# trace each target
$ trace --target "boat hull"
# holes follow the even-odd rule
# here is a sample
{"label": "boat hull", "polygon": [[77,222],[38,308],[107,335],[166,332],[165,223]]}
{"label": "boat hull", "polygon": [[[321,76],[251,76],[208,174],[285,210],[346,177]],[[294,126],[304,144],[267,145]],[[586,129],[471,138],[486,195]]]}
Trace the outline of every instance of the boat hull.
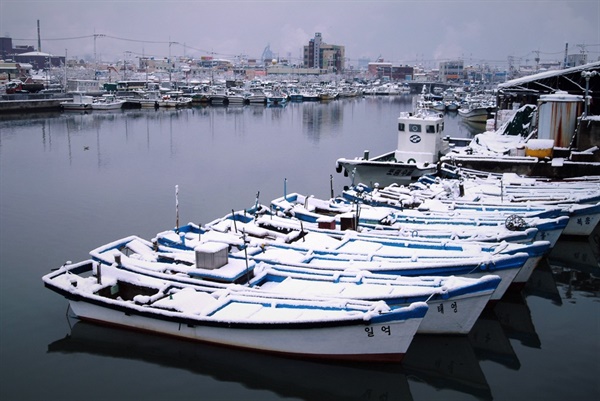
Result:
{"label": "boat hull", "polygon": [[95,110],[118,110],[122,109],[123,105],[126,102],[122,101],[124,102],[110,103],[103,103],[105,104],[98,103],[92,104],[92,109]]}
{"label": "boat hull", "polygon": [[434,174],[438,171],[436,164],[410,163],[402,163],[391,161],[396,152],[391,152],[369,160],[359,159],[349,159],[341,158],[336,161],[336,170],[340,172],[344,171],[344,174],[353,178],[353,184],[361,183],[372,187],[377,183],[380,187],[394,184],[401,185],[407,185],[425,175]]}
{"label": "boat hull", "polygon": [[343,326],[339,327],[286,328],[278,328],[262,329],[257,327],[243,328],[214,327],[173,321],[159,320],[153,317],[148,317],[115,310],[83,301],[70,301],[70,307],[80,319],[176,337],[232,347],[305,358],[367,361],[372,362],[400,362],[405,354],[420,323],[421,319],[411,319],[400,322],[388,322],[377,324]]}
{"label": "boat hull", "polygon": [[385,303],[350,300],[294,298],[245,293],[236,291],[209,295],[202,287],[179,286],[173,290],[166,290],[165,286],[168,282],[138,275],[108,266],[97,265],[90,260],[71,265],[66,265],[44,276],[43,280],[46,287],[68,299],[73,313],[80,319],[219,345],[303,358],[379,362],[400,362],[429,307],[423,302],[412,303],[410,307],[390,309]]}
{"label": "boat hull", "polygon": [[496,109],[492,107],[481,107],[479,108],[467,109],[463,109],[459,108],[458,111],[459,115],[464,119],[473,122],[485,123],[494,111]]}
{"label": "boat hull", "polygon": [[422,334],[453,334],[465,335],[469,333],[482,312],[490,300],[494,290],[490,290],[464,296],[454,297],[448,300],[435,300],[428,302],[429,310],[419,327],[417,333]]}

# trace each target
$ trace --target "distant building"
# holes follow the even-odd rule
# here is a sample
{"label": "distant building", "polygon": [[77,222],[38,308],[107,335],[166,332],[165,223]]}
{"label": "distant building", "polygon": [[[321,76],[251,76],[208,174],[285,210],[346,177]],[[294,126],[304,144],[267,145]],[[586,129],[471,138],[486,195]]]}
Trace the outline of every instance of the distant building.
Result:
{"label": "distant building", "polygon": [[28,63],[32,65],[34,69],[42,70],[43,69],[47,69],[53,67],[59,67],[64,66],[65,60],[65,56],[56,56],[46,53],[35,51],[29,52],[13,55],[14,61],[20,63]]}
{"label": "distant building", "polygon": [[14,46],[11,37],[0,37],[0,59],[6,61],[10,60],[13,62],[21,64],[30,64],[32,68],[38,70],[47,69],[51,67],[59,67],[64,65],[65,61],[65,57],[51,55],[51,54],[35,51],[33,46],[29,45],[22,45]]}
{"label": "distant building", "polygon": [[5,62],[0,61],[0,84],[4,84],[8,81],[21,78],[30,75],[32,67],[30,64],[23,63]]}
{"label": "distant building", "polygon": [[283,65],[274,65],[272,66],[267,66],[266,71],[267,75],[316,75],[325,74],[327,71],[317,68],[301,68]]}
{"label": "distant building", "polygon": [[0,59],[7,60],[13,60],[13,56],[16,54],[28,53],[29,52],[34,52],[34,47],[29,45],[19,45],[15,47],[13,45],[12,38],[8,37],[0,37]]}
{"label": "distant building", "polygon": [[456,60],[454,61],[448,61],[440,63],[439,74],[439,78],[441,82],[453,82],[462,81],[464,78],[464,62],[461,60]]}
{"label": "distant building", "polygon": [[381,62],[376,62],[368,63],[367,69],[367,73],[370,77],[374,78],[383,79],[388,79],[392,81],[408,81],[413,80],[414,76],[414,68],[411,66],[393,66],[392,63],[380,61]]}
{"label": "distant building", "polygon": [[364,57],[358,59],[358,69],[361,70],[367,70],[368,68],[368,64],[372,61],[368,58],[364,58]]}
{"label": "distant building", "polygon": [[305,68],[318,69],[323,69],[329,72],[340,73],[344,71],[345,67],[345,46],[325,44],[322,40],[321,33],[315,33],[315,37],[309,41],[308,45],[304,46],[303,63]]}
{"label": "distant building", "polygon": [[567,56],[565,68],[580,66],[586,64],[587,64],[587,54],[583,53],[579,53],[577,54],[571,54]]}

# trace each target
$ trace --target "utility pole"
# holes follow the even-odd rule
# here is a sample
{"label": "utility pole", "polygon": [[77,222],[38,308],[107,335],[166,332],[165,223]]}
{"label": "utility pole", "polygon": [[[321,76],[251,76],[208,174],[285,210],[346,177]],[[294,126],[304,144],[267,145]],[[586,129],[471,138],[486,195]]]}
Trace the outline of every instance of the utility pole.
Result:
{"label": "utility pole", "polygon": [[584,71],[580,74],[584,77],[586,81],[585,94],[585,101],[584,116],[588,117],[587,116],[588,111],[589,95],[589,83],[590,79],[598,74],[598,72],[594,70],[595,71]]}
{"label": "utility pole", "polygon": [[540,51],[538,50],[531,51],[536,54],[536,57],[534,59],[536,63],[536,72],[540,71],[539,70],[540,55]]}
{"label": "utility pole", "polygon": [[587,58],[586,49],[587,45],[585,44],[577,44],[576,46],[580,48],[580,54],[582,55],[581,62],[582,64],[586,64],[587,62]]}
{"label": "utility pole", "polygon": [[98,61],[97,63],[96,45],[96,41],[97,37],[102,37],[106,36],[103,34],[96,34],[95,32],[93,36],[94,40],[94,61],[95,65],[94,72],[94,80],[97,80],[97,72],[98,66],[97,68]]}
{"label": "utility pole", "polygon": [[171,86],[171,75],[172,71],[171,56],[171,45],[174,44],[178,44],[180,43],[176,42],[169,41],[169,56],[168,60],[169,74],[169,81]]}

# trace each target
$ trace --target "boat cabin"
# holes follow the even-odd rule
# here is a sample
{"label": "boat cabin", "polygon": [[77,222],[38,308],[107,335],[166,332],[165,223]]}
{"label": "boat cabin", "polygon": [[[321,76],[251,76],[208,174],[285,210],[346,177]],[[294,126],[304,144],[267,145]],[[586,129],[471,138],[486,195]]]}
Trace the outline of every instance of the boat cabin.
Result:
{"label": "boat cabin", "polygon": [[443,136],[444,124],[443,114],[430,110],[422,109],[415,112],[405,112],[401,113],[398,119],[398,138],[397,149],[395,152],[395,157],[398,162],[411,163],[429,163],[433,164],[437,163],[439,156],[448,152],[448,142],[444,140]]}

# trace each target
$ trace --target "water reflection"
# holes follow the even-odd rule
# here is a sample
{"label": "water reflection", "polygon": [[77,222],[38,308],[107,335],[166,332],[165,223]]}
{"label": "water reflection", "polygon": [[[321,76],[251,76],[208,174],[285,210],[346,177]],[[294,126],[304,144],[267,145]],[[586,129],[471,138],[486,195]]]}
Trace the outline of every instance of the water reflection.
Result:
{"label": "water reflection", "polygon": [[402,363],[406,372],[411,380],[423,382],[439,390],[444,389],[449,389],[472,395],[480,399],[487,400],[492,400],[491,389],[483,372],[473,346],[467,336],[447,336],[417,335],[413,340]]}
{"label": "water reflection", "polygon": [[503,297],[494,307],[494,312],[500,323],[508,338],[520,341],[522,345],[532,348],[541,348],[541,341],[537,333],[532,319],[531,312],[522,291],[507,291]]}
{"label": "water reflection", "polygon": [[493,308],[486,308],[483,312],[468,335],[468,337],[479,360],[483,361],[485,360],[495,362],[513,370],[519,370],[521,366],[519,359],[506,333]]}
{"label": "water reflection", "polygon": [[406,376],[399,365],[378,365],[332,364],[281,358],[268,355],[185,341],[147,334],[122,330],[78,321],[65,337],[48,345],[48,353],[82,353],[123,359],[136,360],[161,366],[187,370],[195,374],[207,376],[219,381],[238,383],[249,389],[267,390],[284,397],[292,397],[308,400],[320,399],[335,400],[396,400],[411,401],[412,397]]}
{"label": "water reflection", "polygon": [[563,267],[569,269],[575,269],[592,274],[596,276],[600,276],[600,225],[595,228],[590,236],[586,238],[576,237],[561,237],[557,243],[553,248],[548,258],[549,263],[555,267]]}
{"label": "water reflection", "polygon": [[525,296],[533,296],[549,300],[555,305],[562,305],[562,298],[557,288],[556,281],[549,264],[548,263],[547,258],[542,258],[534,270],[523,291]]}
{"label": "water reflection", "polygon": [[548,263],[558,286],[564,288],[564,297],[572,302],[576,301],[577,297],[581,295],[600,299],[600,227],[597,227],[589,238],[570,238],[560,239],[552,250],[548,258]]}
{"label": "water reflection", "polygon": [[416,336],[402,364],[362,364],[317,362],[292,359],[169,338],[77,321],[66,336],[49,344],[48,353],[80,353],[140,361],[161,366],[183,369],[224,382],[233,382],[241,384],[249,389],[267,390],[284,397],[293,397],[309,400],[319,399],[336,400],[413,400],[408,380],[429,385],[437,390],[448,389],[471,395],[483,400],[492,400],[490,386],[480,366],[478,357],[469,337],[463,336]]}

